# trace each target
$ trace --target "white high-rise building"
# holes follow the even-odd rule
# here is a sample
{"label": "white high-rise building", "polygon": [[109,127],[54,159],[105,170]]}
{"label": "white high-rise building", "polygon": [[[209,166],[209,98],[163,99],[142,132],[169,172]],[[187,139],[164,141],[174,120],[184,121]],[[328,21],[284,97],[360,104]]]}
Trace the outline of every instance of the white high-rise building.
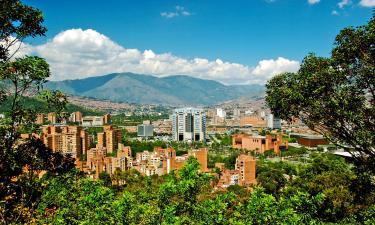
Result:
{"label": "white high-rise building", "polygon": [[206,117],[204,112],[202,109],[192,108],[181,108],[175,110],[172,116],[172,131],[173,139],[177,141],[205,141],[206,137]]}
{"label": "white high-rise building", "polygon": [[216,115],[221,118],[225,118],[226,117],[226,113],[225,110],[224,110],[221,108],[217,108],[216,111]]}
{"label": "white high-rise building", "polygon": [[280,118],[273,115],[274,114],[269,114],[267,118],[267,127],[271,129],[281,129],[281,120]]}

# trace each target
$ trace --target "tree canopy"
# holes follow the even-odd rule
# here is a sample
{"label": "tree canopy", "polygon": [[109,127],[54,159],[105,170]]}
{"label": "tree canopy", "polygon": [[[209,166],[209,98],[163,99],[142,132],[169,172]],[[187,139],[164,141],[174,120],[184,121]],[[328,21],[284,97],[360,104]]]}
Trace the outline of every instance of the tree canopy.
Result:
{"label": "tree canopy", "polygon": [[309,54],[303,61],[298,72],[294,73],[284,73],[276,76],[267,83],[266,101],[272,112],[284,120],[291,121],[296,118],[300,118],[309,128],[322,134],[333,143],[352,153],[358,163],[375,172],[375,106],[375,14],[367,24],[356,28],[350,27],[344,29],[337,35],[331,56],[327,58]]}

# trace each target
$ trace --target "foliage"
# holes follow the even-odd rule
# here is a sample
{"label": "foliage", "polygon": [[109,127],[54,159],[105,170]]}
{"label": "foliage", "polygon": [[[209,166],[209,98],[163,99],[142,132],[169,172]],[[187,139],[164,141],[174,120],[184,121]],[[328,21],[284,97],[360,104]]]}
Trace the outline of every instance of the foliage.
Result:
{"label": "foliage", "polygon": [[350,152],[356,151],[360,154],[352,154],[360,164],[368,164],[367,168],[373,172],[375,167],[375,138],[375,92],[375,52],[373,47],[375,40],[375,14],[367,24],[356,28],[349,27],[344,29],[337,35],[331,57],[327,58],[317,56],[310,54],[304,59],[298,72],[281,74],[276,76],[267,83],[267,94],[266,101],[271,110],[282,119],[291,121],[296,117],[300,118],[312,129],[322,134],[332,142]]}
{"label": "foliage", "polygon": [[[30,108],[25,108],[23,102],[25,96],[39,93],[50,74],[48,63],[44,59],[34,56],[25,56],[18,58],[14,58],[24,39],[28,37],[43,36],[47,29],[42,25],[43,19],[42,13],[38,10],[23,4],[17,0],[5,0],[0,2],[0,106],[7,100],[10,102],[9,110],[4,113],[8,116],[4,119],[0,119],[0,210],[1,214],[0,223],[6,223],[10,221],[14,223],[23,223],[31,218],[33,210],[40,197],[42,188],[37,176],[42,170],[55,176],[63,173],[74,167],[73,159],[51,151],[39,140],[32,138],[21,140],[20,133],[27,130],[30,134],[36,131],[38,127],[34,124],[36,111]],[[54,99],[65,100],[63,95],[60,91],[59,94],[50,96],[47,103],[56,103]],[[62,104],[59,108],[60,112],[66,105]],[[57,103],[66,103],[64,100]]]}

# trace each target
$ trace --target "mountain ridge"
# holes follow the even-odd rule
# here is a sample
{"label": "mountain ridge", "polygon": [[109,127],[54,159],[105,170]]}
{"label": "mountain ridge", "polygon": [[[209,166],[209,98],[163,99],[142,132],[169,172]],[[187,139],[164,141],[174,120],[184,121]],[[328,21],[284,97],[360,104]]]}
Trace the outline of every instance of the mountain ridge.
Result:
{"label": "mountain ridge", "polygon": [[143,104],[181,105],[211,105],[220,103],[226,101],[236,99],[240,97],[250,97],[248,98],[263,96],[265,88],[264,86],[255,84],[251,85],[226,85],[213,80],[207,80],[184,75],[175,75],[160,77],[149,75],[129,73],[112,73],[105,75],[80,79],[57,81],[50,81],[46,83],[46,88],[54,90],[58,89],[72,95],[96,98],[109,100],[117,102],[125,102]]}

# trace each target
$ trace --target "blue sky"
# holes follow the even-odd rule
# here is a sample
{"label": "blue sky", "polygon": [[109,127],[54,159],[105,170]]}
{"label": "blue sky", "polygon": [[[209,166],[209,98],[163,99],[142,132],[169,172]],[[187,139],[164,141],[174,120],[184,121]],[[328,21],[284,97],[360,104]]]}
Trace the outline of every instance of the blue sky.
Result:
{"label": "blue sky", "polygon": [[[278,57],[292,61],[300,62],[307,53],[314,52],[323,56],[328,56],[335,38],[340,29],[349,26],[355,26],[365,24],[371,17],[375,0],[241,0],[206,0],[172,1],[163,0],[143,1],[138,0],[130,1],[109,0],[103,1],[92,0],[88,1],[67,0],[61,1],[50,1],[28,0],[24,3],[37,7],[43,11],[48,32],[46,37],[27,41],[33,46],[40,46],[52,40],[58,34],[68,30],[80,28],[83,32],[90,29],[106,37],[116,44],[126,49],[138,49],[142,54],[146,50],[150,50],[156,54],[170,53],[174,57],[189,60],[197,58],[207,59],[210,63],[218,59],[224,62],[239,64],[254,70],[262,60],[273,60],[277,61]],[[250,82],[265,82],[258,79],[240,79],[233,83]],[[146,73],[164,75],[162,70],[145,70]],[[70,69],[69,73],[79,77],[81,72]],[[96,75],[94,71],[84,76],[97,75],[108,70],[99,70]],[[220,82],[229,83],[228,78],[217,78]],[[214,75],[209,76],[199,75],[203,78],[215,79]],[[70,77],[60,75],[55,79],[66,79]],[[187,69],[180,72],[190,74]],[[169,73],[179,72],[177,68]],[[60,65],[59,70],[64,68]],[[270,77],[266,74],[265,79]]]}

